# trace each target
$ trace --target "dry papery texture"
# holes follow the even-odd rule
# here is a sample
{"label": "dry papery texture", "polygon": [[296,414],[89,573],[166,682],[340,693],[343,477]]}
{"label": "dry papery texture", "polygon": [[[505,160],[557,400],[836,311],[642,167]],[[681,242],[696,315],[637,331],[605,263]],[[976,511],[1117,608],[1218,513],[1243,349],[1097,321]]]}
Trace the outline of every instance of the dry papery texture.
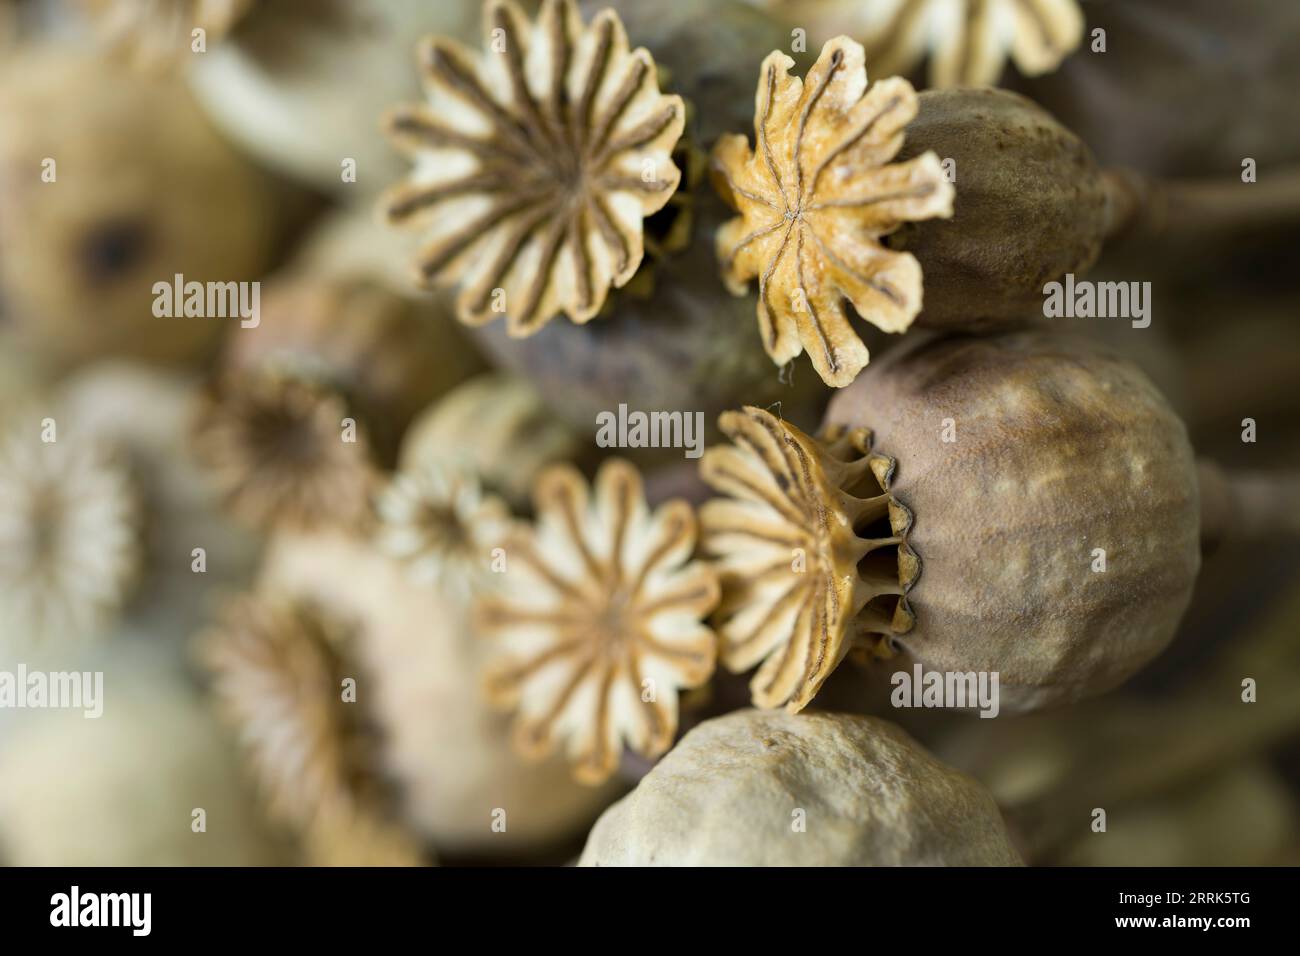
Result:
{"label": "dry papery texture", "polygon": [[[468,39],[475,35],[479,17],[476,3],[409,0],[269,0],[256,3],[230,37],[209,46],[208,53],[190,58],[188,81],[211,118],[232,140],[268,167],[348,199],[372,197],[402,173],[404,164],[376,131],[373,118],[392,104],[417,95],[418,85],[409,61],[416,44],[431,33]],[[356,160],[355,182],[343,179],[343,160]]]}
{"label": "dry papery texture", "polygon": [[934,152],[923,152],[904,163],[891,163],[904,143],[904,128],[917,112],[917,96],[908,82],[894,77],[868,86],[862,46],[842,36],[829,41],[803,81],[789,75],[795,61],[777,50],[763,60],[755,97],[754,146],[741,134],[726,135],[714,148],[712,170],[719,193],[742,214],[719,229],[716,242],[724,281],[734,294],[743,294],[751,281],[758,279],[758,321],[763,344],[774,363],[782,366],[806,350],[821,380],[834,387],[847,385],[868,361],[868,350],[852,327],[846,306],[888,333],[905,331],[921,308],[922,269],[913,255],[888,251],[880,241],[906,221],[951,216],[953,191]]}
{"label": "dry papery texture", "polygon": [[478,375],[455,388],[422,412],[405,432],[400,453],[399,468],[413,470],[436,468],[468,471],[477,476],[484,487],[504,497],[515,508],[526,508],[533,483],[544,466],[578,458],[585,450],[577,432],[556,417],[527,379],[500,372]]}
{"label": "dry papery texture", "polygon": [[191,54],[195,30],[203,30],[204,45],[218,43],[254,5],[255,0],[80,0],[80,5],[93,17],[95,30],[102,42],[117,55],[124,57],[132,66],[146,70],[161,70],[181,64]]}
{"label": "dry papery texture", "polygon": [[[787,417],[816,422],[826,394],[813,375],[779,376],[753,330],[754,297],[735,298],[718,282],[713,237],[719,225],[732,215],[701,173],[701,182],[684,179],[667,206],[645,222],[646,257],[631,286],[608,300],[607,313],[583,326],[554,321],[535,337],[512,340],[499,322],[476,329],[476,338],[498,363],[528,378],[559,416],[588,432],[598,414],[625,403],[632,409],[702,411],[710,428],[718,413],[743,401],[763,405],[780,400]],[[752,123],[753,70],[760,53],[788,44],[789,32],[780,22],[749,5],[729,0],[709,4],[709,29],[701,29],[698,3],[650,4],[621,0],[583,4],[588,17],[611,5],[623,19],[631,42],[649,48],[660,71],[661,87],[680,94],[688,104],[683,142],[704,166],[704,151],[719,135]],[[681,236],[681,224],[688,214],[690,230]]]}
{"label": "dry papery texture", "polygon": [[202,636],[198,655],[213,678],[213,692],[219,706],[241,740],[251,772],[271,818],[290,827],[302,841],[309,859],[324,865],[418,865],[422,860],[421,847],[392,818],[389,789],[376,770],[381,747],[373,727],[366,725],[367,709],[344,696],[345,681],[352,679],[358,688],[367,682],[356,668],[355,652],[356,625],[305,602],[271,596],[244,595],[227,601],[218,624]]}
{"label": "dry papery texture", "polygon": [[1069,273],[1084,274],[1100,254],[1111,212],[1103,176],[1084,142],[1029,100],[1004,90],[929,90],[919,96],[919,112],[906,129],[899,161],[933,152],[954,162],[956,198],[950,220],[905,224],[885,242],[890,248],[914,254],[925,273],[925,298],[917,325],[961,331],[1041,314],[1044,285]]}
{"label": "dry papery texture", "polygon": [[139,585],[144,558],[145,521],[141,490],[123,448],[89,430],[75,431],[65,419],[62,434],[51,403],[34,401],[8,409],[9,419],[0,434],[0,621],[0,647],[17,656],[26,648],[51,642],[75,642],[100,635],[117,619]]}
{"label": "dry papery texture", "polygon": [[644,255],[643,219],[663,207],[681,180],[670,153],[683,132],[685,108],[680,97],[660,93],[653,58],[642,48],[632,49],[618,16],[608,9],[584,25],[572,0],[545,0],[534,23],[510,0],[488,0],[484,7],[484,52],[474,53],[454,41],[435,38],[422,45],[419,59],[428,102],[390,112],[384,123],[398,146],[416,162],[411,177],[385,194],[382,204],[390,223],[422,228],[424,240],[413,261],[419,283],[458,286],[457,314],[465,323],[478,326],[504,315],[511,337],[534,335],[559,313],[580,324],[597,317],[610,290],[628,283]]}
{"label": "dry papery texture", "polygon": [[1084,16],[1077,0],[836,0],[753,0],[807,30],[814,41],[843,33],[865,44],[873,76],[909,75],[928,57],[928,86],[939,87],[996,85],[1010,60],[1019,72],[1031,76],[1053,71],[1078,47],[1083,35]]}
{"label": "dry papery texture", "polygon": [[[384,741],[379,768],[397,787],[399,820],[412,832],[432,842],[442,856],[516,858],[541,851],[574,836],[613,798],[615,790],[580,786],[571,780],[568,767],[559,759],[530,766],[511,751],[508,720],[490,710],[482,697],[480,675],[490,647],[473,629],[466,604],[434,588],[414,585],[403,566],[375,550],[366,540],[334,533],[308,535],[280,533],[272,539],[259,585],[262,592],[310,601],[327,613],[354,623],[357,666],[366,676],[358,681],[358,704],[367,708]],[[506,811],[506,833],[492,831],[494,809]]]}
{"label": "dry papery texture", "polygon": [[302,527],[333,523],[354,527],[366,523],[380,468],[392,466],[402,430],[433,397],[477,371],[479,359],[431,305],[410,301],[366,281],[293,278],[268,289],[260,324],[233,335],[214,384],[206,396],[196,422],[195,445],[200,459],[209,467],[212,483],[225,495],[233,513],[252,524],[281,523]]}
{"label": "dry papery texture", "polygon": [[585,866],[828,866],[1020,866],[993,798],[973,779],[940,763],[895,725],[874,718],[820,713],[801,715],[744,710],[706,722],[690,732],[640,783],[635,791],[606,812],[593,829],[579,864]]}
{"label": "dry papery texture", "polygon": [[[875,651],[875,634],[906,633],[914,620],[906,595],[921,567],[907,540],[913,515],[890,492],[896,461],[873,451],[868,429],[837,429],[816,440],[764,410],[749,407],[722,415],[721,428],[734,444],[709,448],[701,464],[701,477],[726,497],[709,500],[701,510],[704,552],[717,562],[724,594],[717,616],[722,663],[738,673],[764,662],[750,683],[753,703],[760,707],[785,706],[794,713],[804,708],[854,645]],[[875,524],[878,533],[863,530]]]}
{"label": "dry papery texture", "polygon": [[[160,666],[152,634],[134,641],[125,638],[98,655],[63,662],[62,666],[104,674],[105,705],[101,718],[86,719],[80,710],[7,711],[0,740],[0,859],[19,866],[238,866],[283,865],[291,862],[282,844],[261,824],[252,793],[242,785],[235,752],[209,709],[177,671]],[[207,832],[192,832],[194,808],[205,809]]]}
{"label": "dry papery texture", "polygon": [[[914,516],[907,541],[919,558],[922,573],[907,595],[917,622],[894,642],[931,670],[998,671],[1003,709],[1027,709],[1100,693],[1120,683],[1162,650],[1173,637],[1199,570],[1199,495],[1194,461],[1185,428],[1145,376],[1128,362],[1091,342],[1041,331],[911,342],[892,352],[831,403],[826,426],[871,427],[878,448],[897,459],[889,490]],[[1105,572],[1093,571],[1097,547],[1105,550]]]}
{"label": "dry papery texture", "polygon": [[1256,0],[1248,4],[1223,3],[1219,0],[1128,0],[1088,4],[1089,31],[1099,27],[1106,32],[1106,53],[1083,52],[1067,60],[1058,72],[1023,83],[1023,88],[1084,139],[1105,164],[1131,166],[1153,175],[1188,176],[1219,175],[1239,182],[1242,158],[1256,158],[1263,182],[1270,166],[1300,161],[1300,126],[1295,121],[1294,91],[1300,82],[1300,6],[1290,0]]}
{"label": "dry papery texture", "polygon": [[550,467],[538,477],[535,493],[536,527],[512,535],[506,549],[510,562],[499,594],[486,597],[478,607],[478,625],[500,648],[486,675],[489,701],[517,712],[513,741],[525,758],[542,759],[563,747],[578,780],[595,786],[617,771],[624,743],[643,756],[655,758],[671,747],[678,724],[677,690],[702,686],[714,672],[716,636],[703,622],[718,601],[718,580],[711,566],[692,559],[696,536],[695,514],[687,502],[676,500],[648,509],[639,472],[624,460],[612,459],[602,465],[590,492],[580,472],[568,465]]}
{"label": "dry papery texture", "polygon": [[[187,281],[230,281],[255,279],[269,262],[291,191],[272,193],[265,177],[218,138],[182,86],[172,81],[142,78],[119,66],[85,55],[35,47],[9,60],[0,76],[0,205],[0,282],[9,315],[34,351],[66,361],[117,355],[176,363],[204,355],[231,318],[155,318],[153,284],[182,273]],[[43,182],[44,160],[55,159],[55,182]]]}

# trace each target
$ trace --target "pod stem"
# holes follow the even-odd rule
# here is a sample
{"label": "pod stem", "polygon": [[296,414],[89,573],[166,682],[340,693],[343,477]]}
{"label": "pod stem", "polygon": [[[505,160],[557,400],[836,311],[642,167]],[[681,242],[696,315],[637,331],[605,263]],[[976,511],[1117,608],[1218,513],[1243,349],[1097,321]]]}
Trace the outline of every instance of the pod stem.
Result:
{"label": "pod stem", "polygon": [[1277,536],[1300,535],[1300,473],[1228,472],[1212,461],[1201,460],[1198,464],[1201,504],[1201,538],[1203,550],[1209,551],[1226,542],[1255,540]]}
{"label": "pod stem", "polygon": [[1109,210],[1106,234],[1110,239],[1170,236],[1191,238],[1260,230],[1300,222],[1300,166],[1286,166],[1264,171],[1257,182],[1247,183],[1236,177],[1184,179],[1158,179],[1123,168],[1106,169],[1103,174],[1108,195]]}

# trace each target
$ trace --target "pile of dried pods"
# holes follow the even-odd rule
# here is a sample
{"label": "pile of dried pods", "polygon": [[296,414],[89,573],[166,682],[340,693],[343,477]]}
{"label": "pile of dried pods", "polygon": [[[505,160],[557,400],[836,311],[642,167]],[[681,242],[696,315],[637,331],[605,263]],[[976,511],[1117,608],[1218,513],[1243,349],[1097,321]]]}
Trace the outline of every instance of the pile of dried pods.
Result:
{"label": "pile of dried pods", "polygon": [[[584,864],[885,865],[1264,861],[1258,852],[1140,836],[1164,807],[1191,830],[1242,800],[1261,808],[1260,845],[1300,847],[1296,792],[1266,762],[1298,739],[1300,707],[1242,709],[1262,669],[1300,700],[1300,659],[1275,640],[1281,584],[1300,579],[1300,551],[1274,536],[1300,531],[1294,354],[1279,354],[1300,226],[1300,141],[1282,117],[1300,57],[1295,5],[1276,0],[1239,24],[1209,3],[1147,0],[1091,9],[1074,0],[488,0],[319,2],[81,0],[58,22],[35,0],[0,11],[0,401],[0,704],[27,698],[15,664],[55,667],[123,649],[160,661],[130,693],[158,700],[114,723],[114,769],[90,767],[83,786],[113,786],[150,815],[125,825],[111,858],[82,856],[57,834],[76,805],[9,782],[95,748],[85,729],[0,719],[0,817],[23,822],[0,846],[15,862],[212,862],[156,840],[154,820],[199,804],[241,807],[218,862],[395,865],[492,861]],[[141,774],[156,748],[125,741],[176,723],[217,749],[217,725],[237,735],[253,797],[182,762]],[[1110,727],[1144,721],[1177,761],[1148,780],[1135,745],[1112,773],[1094,773]],[[1134,853],[1088,841],[1090,809],[1109,799]],[[1198,103],[1197,132],[1165,121],[1161,96]],[[1171,729],[1198,707],[1205,746],[1179,749]],[[1236,358],[1209,313],[1223,313],[1255,351]],[[1181,688],[1172,701],[1145,702],[1145,675]],[[1223,49],[1172,39],[1228,31]],[[1248,744],[1229,761],[1213,726]],[[1209,656],[1222,680],[1182,678]],[[1249,655],[1218,650],[1245,633]],[[1206,779],[1204,802],[1177,787]]]}

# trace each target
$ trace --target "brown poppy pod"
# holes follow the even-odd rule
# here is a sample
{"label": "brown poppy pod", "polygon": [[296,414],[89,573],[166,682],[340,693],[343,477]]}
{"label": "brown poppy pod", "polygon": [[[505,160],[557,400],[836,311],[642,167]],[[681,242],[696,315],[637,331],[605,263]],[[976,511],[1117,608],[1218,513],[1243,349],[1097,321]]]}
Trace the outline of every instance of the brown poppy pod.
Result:
{"label": "brown poppy pod", "polygon": [[916,617],[911,631],[893,640],[930,670],[999,672],[1003,708],[1028,709],[1089,696],[1115,687],[1159,653],[1171,640],[1189,600],[1200,562],[1198,476],[1184,425],[1137,367],[1091,343],[1036,329],[1003,335],[917,342],[887,355],[832,401],[826,424],[871,428],[876,449],[897,461],[888,490],[913,516],[905,541],[919,559],[920,573],[903,598]]}
{"label": "brown poppy pod", "polygon": [[915,254],[924,271],[924,298],[917,325],[940,328],[971,329],[1042,312],[1044,285],[1069,273],[1085,273],[1097,259],[1109,230],[1112,205],[1108,182],[1084,142],[1029,99],[1007,91],[992,89],[953,89],[920,93],[920,112],[908,126],[898,162],[935,151],[955,181],[954,216],[904,224],[886,240],[890,248]]}

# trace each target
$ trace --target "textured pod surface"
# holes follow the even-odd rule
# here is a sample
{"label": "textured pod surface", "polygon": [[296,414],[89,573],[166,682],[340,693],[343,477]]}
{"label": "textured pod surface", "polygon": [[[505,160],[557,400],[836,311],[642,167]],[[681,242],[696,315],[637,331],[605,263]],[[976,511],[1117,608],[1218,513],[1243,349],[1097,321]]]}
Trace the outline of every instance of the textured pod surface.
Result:
{"label": "textured pod surface", "polygon": [[1107,221],[1107,198],[1101,174],[1085,143],[1027,98],[999,89],[959,89],[921,93],[919,114],[908,126],[899,162],[932,150],[951,165],[956,193],[952,219],[905,224],[887,240],[890,247],[911,252],[920,261],[925,278],[923,307],[917,325],[964,330],[1042,312],[1043,286],[1067,273],[1084,273],[1100,254]]}
{"label": "textured pod surface", "polygon": [[1020,865],[992,797],[973,779],[940,763],[895,725],[875,718],[818,713],[793,716],[780,712],[738,711],[694,728],[641,782],[635,791],[606,812],[593,829],[579,864],[585,866],[655,865],[756,866]]}
{"label": "textured pod surface", "polygon": [[[231,320],[212,317],[158,318],[152,312],[154,283],[182,274],[187,282],[253,280],[268,265],[277,226],[276,207],[264,176],[219,139],[180,85],[137,77],[123,68],[91,57],[37,49],[11,59],[0,78],[0,284],[16,327],[37,351],[66,361],[117,354],[174,363],[201,357]],[[169,135],[158,137],[154,124],[164,125]]]}
{"label": "textured pod surface", "polygon": [[[916,627],[896,641],[931,670],[1000,672],[1002,707],[1021,710],[1099,693],[1120,683],[1162,650],[1173,637],[1199,568],[1199,499],[1193,455],[1184,426],[1140,370],[1086,341],[1036,330],[998,336],[919,341],[892,352],[831,403],[827,423],[872,427],[879,447],[898,460],[892,491],[914,515],[909,541],[921,558],[921,576],[908,595]],[[1096,571],[1097,549],[1104,549],[1105,571]]]}

